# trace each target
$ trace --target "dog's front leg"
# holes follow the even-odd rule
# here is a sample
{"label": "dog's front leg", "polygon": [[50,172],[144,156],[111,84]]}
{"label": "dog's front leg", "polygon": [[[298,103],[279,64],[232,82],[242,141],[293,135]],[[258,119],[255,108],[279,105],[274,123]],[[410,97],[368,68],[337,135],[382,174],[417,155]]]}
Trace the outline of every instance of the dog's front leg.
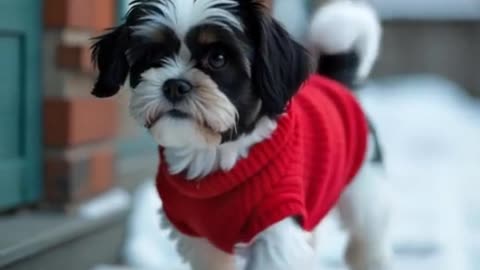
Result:
{"label": "dog's front leg", "polygon": [[272,226],[260,234],[252,244],[251,251],[246,270],[314,270],[314,252],[312,247],[307,240],[306,234],[293,218],[288,218]]}
{"label": "dog's front leg", "polygon": [[208,242],[208,240],[199,238],[194,238],[183,235],[179,235],[178,238],[177,249],[186,262],[190,264],[193,270],[235,270],[235,257],[218,249]]}
{"label": "dog's front leg", "polygon": [[162,210],[160,212],[160,223],[162,228],[170,231],[169,238],[175,242],[178,253],[185,262],[191,265],[192,270],[236,270],[235,265],[235,257],[218,249],[208,242],[208,240],[201,238],[196,238],[185,235],[179,232],[170,222]]}

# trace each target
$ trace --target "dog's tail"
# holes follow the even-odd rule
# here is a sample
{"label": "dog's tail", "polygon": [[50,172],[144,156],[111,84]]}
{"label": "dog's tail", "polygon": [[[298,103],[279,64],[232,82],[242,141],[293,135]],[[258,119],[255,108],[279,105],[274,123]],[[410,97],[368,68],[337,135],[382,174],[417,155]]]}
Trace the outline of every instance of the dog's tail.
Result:
{"label": "dog's tail", "polygon": [[319,53],[317,72],[322,75],[329,77],[346,85],[352,87],[359,81],[366,79],[370,73],[377,58],[381,40],[382,30],[379,18],[374,10],[366,3],[356,0],[340,0],[333,1],[323,6],[314,14],[310,31],[310,41],[315,51]]}

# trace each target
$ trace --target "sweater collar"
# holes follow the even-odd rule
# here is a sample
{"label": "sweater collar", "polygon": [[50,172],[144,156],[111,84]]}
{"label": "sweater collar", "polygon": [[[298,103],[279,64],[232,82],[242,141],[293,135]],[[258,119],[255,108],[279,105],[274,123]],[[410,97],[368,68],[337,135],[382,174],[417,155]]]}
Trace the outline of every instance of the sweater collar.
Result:
{"label": "sweater collar", "polygon": [[[287,147],[290,141],[295,137],[294,133],[296,122],[296,116],[289,106],[288,110],[278,120],[277,127],[270,138],[263,141],[252,146],[247,157],[237,161],[236,165],[230,171],[217,171],[196,181],[188,181],[183,174],[171,175],[168,170],[168,165],[165,161],[160,163],[157,181],[167,181],[185,196],[202,199],[215,197],[225,193],[233,189],[242,183],[250,179],[268,165],[275,162],[283,156],[282,153]],[[160,155],[162,155],[162,149],[160,149]]]}

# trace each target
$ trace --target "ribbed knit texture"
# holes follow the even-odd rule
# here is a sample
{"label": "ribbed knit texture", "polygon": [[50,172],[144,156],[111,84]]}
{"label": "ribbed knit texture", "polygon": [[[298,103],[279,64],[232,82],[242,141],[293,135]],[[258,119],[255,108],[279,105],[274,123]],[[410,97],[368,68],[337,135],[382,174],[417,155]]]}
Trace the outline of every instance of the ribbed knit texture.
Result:
{"label": "ribbed knit texture", "polygon": [[339,84],[322,77],[315,75],[308,79],[288,106],[286,113],[279,118],[277,128],[270,138],[252,147],[247,158],[238,161],[234,168],[227,172],[218,171],[200,180],[194,182],[185,180],[184,175],[170,175],[165,161],[160,164],[157,177],[157,186],[167,217],[178,230],[187,235],[206,238],[217,247],[225,252],[232,253],[236,243],[248,243],[260,232],[279,221],[290,216],[296,216],[304,229],[311,232],[314,228],[336,203],[345,187],[350,183],[362,164],[366,150],[367,136],[368,132],[366,120],[359,106],[349,91]]}

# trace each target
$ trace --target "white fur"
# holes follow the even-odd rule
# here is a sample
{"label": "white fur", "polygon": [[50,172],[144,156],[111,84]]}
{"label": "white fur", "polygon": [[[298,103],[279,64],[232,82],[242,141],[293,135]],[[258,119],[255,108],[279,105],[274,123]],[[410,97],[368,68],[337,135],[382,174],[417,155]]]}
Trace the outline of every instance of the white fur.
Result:
{"label": "white fur", "polygon": [[146,22],[139,26],[133,28],[136,33],[148,36],[157,31],[160,26],[167,27],[171,29],[183,40],[190,29],[201,24],[216,24],[229,30],[233,27],[241,30],[243,26],[240,20],[228,10],[238,6],[237,2],[232,0],[166,0],[164,1],[152,1],[143,4],[154,6],[161,10],[164,13],[163,16],[157,13],[146,16]]}
{"label": "white fur", "polygon": [[216,248],[205,239],[189,237],[190,236],[182,235],[177,240],[177,250],[183,257],[186,263],[191,265],[193,270],[237,270],[236,263],[236,257],[230,254],[224,252]]}
{"label": "white fur", "polygon": [[308,240],[304,231],[297,223],[294,218],[286,218],[262,232],[255,240],[251,247],[250,256],[248,259],[246,270],[261,270],[265,269],[286,270],[298,270],[302,269],[314,270],[314,251]]}
{"label": "white fur", "polygon": [[186,147],[191,148],[195,148],[199,145],[216,145],[221,143],[221,136],[217,133],[215,133],[197,124],[198,123],[191,119],[177,119],[169,117],[163,117],[150,128],[150,132],[157,143],[162,146],[167,147],[167,149],[180,149]]}
{"label": "white fur", "polygon": [[[217,170],[227,171],[233,168],[236,162],[240,159],[246,157],[251,146],[268,138],[273,132],[276,127],[276,122],[266,117],[260,119],[253,131],[247,135],[243,135],[236,140],[222,144],[202,143],[196,137],[199,131],[191,130],[188,134],[186,130],[170,133],[174,136],[178,135],[177,140],[184,136],[197,143],[189,143],[181,147],[166,147],[165,152],[165,160],[168,164],[170,173],[177,174],[183,171],[187,172],[187,179],[191,180],[195,180]],[[185,135],[180,135],[183,131]]]}
{"label": "white fur", "polygon": [[205,73],[195,68],[185,75],[185,78],[194,84],[195,91],[190,96],[186,98],[186,102],[182,109],[192,114],[199,123],[208,125],[209,128],[218,133],[227,131],[235,127],[235,125],[239,116],[237,109],[230,101],[228,97],[221,91],[216,83]]}
{"label": "white fur", "polygon": [[354,50],[360,55],[360,65],[357,75],[358,79],[363,80],[369,75],[377,58],[379,50],[382,33],[381,27],[378,16],[370,5],[362,1],[342,0],[331,2],[322,7],[314,14],[310,32],[310,41],[315,48],[321,54],[335,54]]}

